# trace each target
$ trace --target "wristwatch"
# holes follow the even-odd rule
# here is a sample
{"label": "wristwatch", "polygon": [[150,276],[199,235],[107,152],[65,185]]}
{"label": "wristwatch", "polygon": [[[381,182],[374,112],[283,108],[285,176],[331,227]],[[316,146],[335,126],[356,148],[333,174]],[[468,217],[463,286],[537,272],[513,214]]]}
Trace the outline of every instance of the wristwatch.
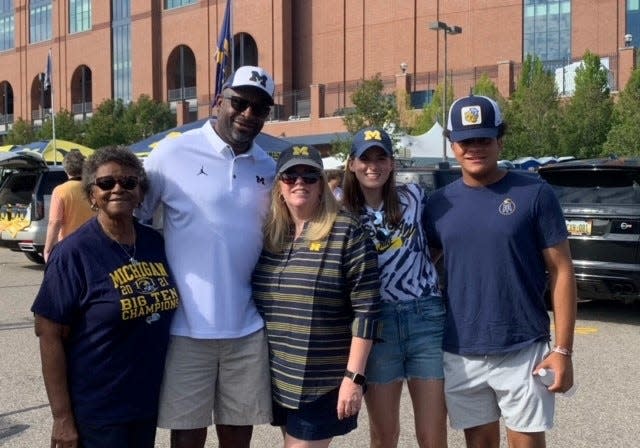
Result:
{"label": "wristwatch", "polygon": [[364,385],[366,381],[366,377],[364,375],[350,371],[350,370],[346,369],[344,373],[344,376],[352,380],[355,384],[360,385]]}

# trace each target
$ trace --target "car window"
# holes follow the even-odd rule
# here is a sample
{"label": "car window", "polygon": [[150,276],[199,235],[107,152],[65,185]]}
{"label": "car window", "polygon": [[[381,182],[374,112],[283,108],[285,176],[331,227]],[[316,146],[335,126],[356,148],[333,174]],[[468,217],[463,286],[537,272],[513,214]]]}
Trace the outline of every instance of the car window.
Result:
{"label": "car window", "polygon": [[629,205],[640,203],[640,173],[633,171],[579,171],[572,171],[545,172],[541,175],[553,188],[560,202],[564,204],[596,204]]}
{"label": "car window", "polygon": [[63,171],[46,171],[43,176],[38,187],[38,194],[41,195],[47,194],[51,194],[54,188],[67,180],[67,174]]}

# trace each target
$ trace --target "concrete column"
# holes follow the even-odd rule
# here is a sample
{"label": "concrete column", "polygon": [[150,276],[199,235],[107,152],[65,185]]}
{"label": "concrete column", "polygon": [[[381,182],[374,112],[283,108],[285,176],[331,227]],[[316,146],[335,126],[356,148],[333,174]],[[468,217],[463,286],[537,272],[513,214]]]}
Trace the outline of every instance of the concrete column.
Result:
{"label": "concrete column", "polygon": [[325,92],[325,84],[315,84],[310,86],[310,118],[314,119],[324,117],[325,113],[325,106],[324,102]]}
{"label": "concrete column", "polygon": [[176,118],[177,126],[183,125],[189,122],[189,103],[183,100],[177,102],[176,107]]}
{"label": "concrete column", "polygon": [[633,71],[636,67],[636,47],[625,47],[618,50],[618,63],[617,90],[622,91],[628,82],[631,76]]}
{"label": "concrete column", "polygon": [[497,88],[501,95],[505,98],[509,98],[514,90],[514,76],[513,61],[510,60],[498,61],[498,73]]}

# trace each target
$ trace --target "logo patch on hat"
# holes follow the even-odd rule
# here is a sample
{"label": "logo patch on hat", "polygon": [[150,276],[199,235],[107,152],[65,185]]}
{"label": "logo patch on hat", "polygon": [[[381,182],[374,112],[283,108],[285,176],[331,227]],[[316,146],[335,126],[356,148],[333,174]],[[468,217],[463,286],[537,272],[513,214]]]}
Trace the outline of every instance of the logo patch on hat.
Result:
{"label": "logo patch on hat", "polygon": [[480,106],[468,106],[461,108],[461,120],[463,125],[465,126],[482,124],[482,112]]}
{"label": "logo patch on hat", "polygon": [[256,71],[252,71],[251,74],[250,81],[259,82],[262,86],[266,88],[267,79],[267,75],[260,75],[260,73]]}
{"label": "logo patch on hat", "polygon": [[373,130],[369,131],[365,131],[364,134],[364,139],[365,141],[374,140],[381,141],[382,137],[379,131],[377,130]]}
{"label": "logo patch on hat", "polygon": [[293,148],[293,156],[309,156],[309,151],[307,146],[301,146],[303,147],[295,146]]}

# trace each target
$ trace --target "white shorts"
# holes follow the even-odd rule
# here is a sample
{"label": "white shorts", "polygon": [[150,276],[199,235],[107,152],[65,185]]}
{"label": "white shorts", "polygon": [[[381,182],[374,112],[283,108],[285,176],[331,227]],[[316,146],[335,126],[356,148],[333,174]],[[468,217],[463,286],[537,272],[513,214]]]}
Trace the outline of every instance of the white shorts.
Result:
{"label": "white shorts", "polygon": [[444,369],[446,402],[451,426],[456,429],[463,429],[475,427],[496,421],[502,416],[507,428],[517,432],[542,432],[552,428],[555,405],[555,394],[549,391],[532,373],[536,366],[544,357],[548,350],[548,345],[545,341],[531,345],[523,349],[504,354],[483,356],[463,356],[444,352]]}
{"label": "white shorts", "polygon": [[172,335],[169,344],[163,382],[160,395],[158,427],[170,429],[193,429],[209,427],[212,423],[238,426],[268,423],[272,420],[271,399],[271,387],[267,343],[264,328],[243,338],[207,340]]}

